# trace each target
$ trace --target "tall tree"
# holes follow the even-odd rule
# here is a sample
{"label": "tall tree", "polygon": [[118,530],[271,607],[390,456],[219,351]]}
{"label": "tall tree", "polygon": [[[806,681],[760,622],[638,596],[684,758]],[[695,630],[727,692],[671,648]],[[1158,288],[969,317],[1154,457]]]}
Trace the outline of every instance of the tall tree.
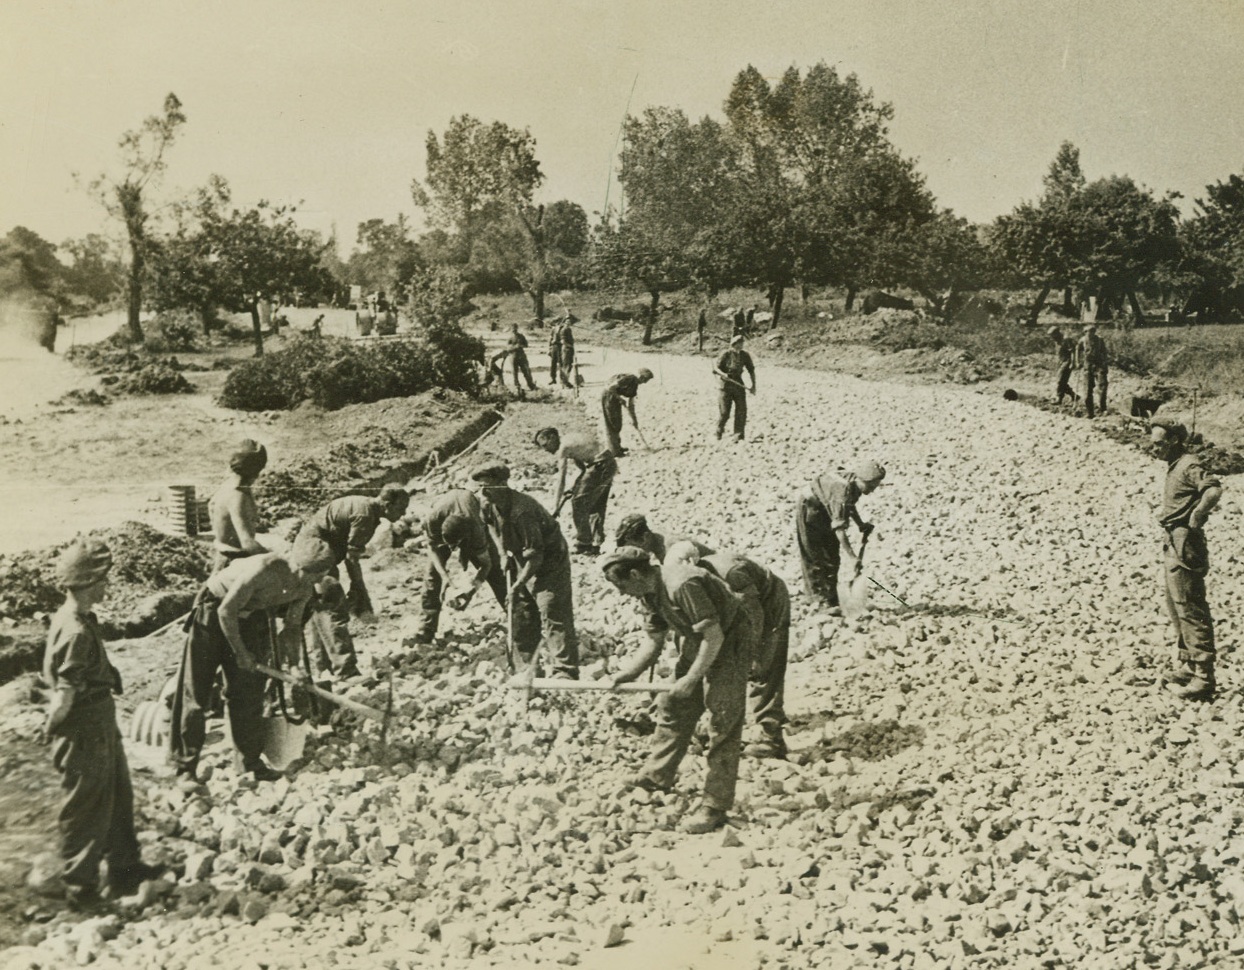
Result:
{"label": "tall tree", "polygon": [[0,297],[23,292],[55,297],[61,296],[65,289],[65,268],[56,257],[56,247],[33,231],[23,226],[16,226],[0,240]]}
{"label": "tall tree", "polygon": [[130,250],[127,301],[127,322],[132,340],[142,342],[143,336],[139,316],[142,305],[149,216],[146,192],[162,175],[166,167],[165,156],[186,120],[181,103],[174,93],[165,97],[162,113],[148,117],[139,128],[125,132],[120,138],[121,170],[119,175],[100,174],[90,185],[90,190],[113,217],[119,219],[125,227]]}
{"label": "tall tree", "polygon": [[349,281],[362,286],[365,291],[382,290],[392,297],[404,292],[417,272],[421,269],[423,260],[416,242],[411,238],[409,222],[404,214],[400,214],[392,224],[378,217],[358,224],[357,245],[345,268]]}
{"label": "tall tree", "polygon": [[113,240],[103,235],[91,233],[79,239],[67,239],[57,248],[69,256],[71,263],[64,269],[67,290],[92,305],[97,306],[111,302],[123,289],[126,279],[124,260]]}

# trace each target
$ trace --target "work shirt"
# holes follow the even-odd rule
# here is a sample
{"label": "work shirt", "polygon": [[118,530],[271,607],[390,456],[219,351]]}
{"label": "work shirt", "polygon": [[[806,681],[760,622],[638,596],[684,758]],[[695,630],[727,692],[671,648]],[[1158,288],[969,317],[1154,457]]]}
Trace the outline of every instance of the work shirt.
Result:
{"label": "work shirt", "polygon": [[633,374],[623,374],[612,377],[608,386],[608,390],[623,397],[633,398],[637,395],[639,387],[639,381],[637,376]]}
{"label": "work shirt", "polygon": [[659,634],[672,629],[683,637],[684,647],[698,649],[704,629],[715,622],[727,634],[738,618],[743,605],[741,597],[732,592],[725,582],[707,571],[685,563],[662,563],[660,579],[655,593],[644,599],[648,614],[647,627],[650,633]]}
{"label": "work shirt", "polygon": [[1108,363],[1108,354],[1104,340],[1099,336],[1094,334],[1082,337],[1078,345],[1078,352],[1081,362],[1095,368],[1105,368]]}
{"label": "work shirt", "polygon": [[550,354],[554,353],[559,347],[561,342],[561,334],[563,329],[561,325],[554,325],[551,330],[548,344]]}
{"label": "work shirt", "polygon": [[742,375],[745,369],[755,383],[755,373],[752,359],[746,350],[730,348],[717,360],[716,369],[725,374],[733,380],[741,383]]}
{"label": "work shirt", "polygon": [[574,334],[570,325],[566,324],[561,327],[559,333],[560,344],[564,350],[573,351],[575,344]]}
{"label": "work shirt", "polygon": [[384,506],[378,499],[366,496],[354,495],[332,500],[320,509],[306,524],[304,532],[326,543],[332,551],[335,561],[339,564],[349,556],[356,559],[362,555],[375,533],[381,519]]}
{"label": "work shirt", "polygon": [[823,505],[829,515],[831,528],[835,530],[845,528],[861,494],[859,483],[852,474],[840,469],[833,473],[827,473],[813,479],[810,488],[810,495]]}
{"label": "work shirt", "polygon": [[122,687],[120,675],[109,661],[97,621],[93,613],[79,614],[68,603],[54,614],[48,632],[42,671],[43,680],[54,690],[67,687],[75,689],[74,707],[78,706],[114,692],[120,694]]}
{"label": "work shirt", "polygon": [[1205,491],[1213,487],[1222,487],[1218,477],[1204,469],[1200,455],[1186,453],[1169,464],[1164,486],[1162,513],[1159,517],[1160,524],[1167,530],[1189,527],[1189,519]]}
{"label": "work shirt", "polygon": [[501,539],[502,547],[498,553],[512,553],[518,558],[520,566],[531,563],[533,576],[537,576],[556,567],[570,554],[558,523],[538,501],[530,496],[512,489],[506,489],[505,494],[483,505],[484,523]]}
{"label": "work shirt", "polygon": [[1064,337],[1059,342],[1056,349],[1057,358],[1059,363],[1069,365],[1073,364],[1074,360],[1076,344],[1070,337]]}
{"label": "work shirt", "polygon": [[474,493],[466,489],[453,489],[438,500],[424,521],[423,528],[429,547],[444,561],[452,551],[443,534],[444,523],[452,516],[467,518],[469,522],[468,534],[460,546],[462,559],[474,565],[479,566],[489,561],[489,544],[480,501]]}
{"label": "work shirt", "polygon": [[510,352],[516,352],[520,350],[524,350],[528,344],[527,340],[520,332],[512,332],[507,342],[507,346]]}
{"label": "work shirt", "polygon": [[733,592],[745,597],[754,597],[763,604],[772,591],[777,579],[770,570],[745,557],[726,552],[703,556],[696,565],[723,580]]}

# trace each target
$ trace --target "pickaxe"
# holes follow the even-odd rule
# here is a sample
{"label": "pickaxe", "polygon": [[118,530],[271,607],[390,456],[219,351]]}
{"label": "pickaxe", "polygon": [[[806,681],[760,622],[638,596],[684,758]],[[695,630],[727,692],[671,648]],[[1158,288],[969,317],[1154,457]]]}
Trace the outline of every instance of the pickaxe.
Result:
{"label": "pickaxe", "polygon": [[304,678],[297,677],[287,672],[264,664],[256,663],[255,669],[267,676],[306,690],[327,701],[368,718],[381,722],[382,726],[381,732],[382,738],[386,735],[389,721],[391,717],[393,706],[391,681],[388,701],[384,711],[339,695],[320,687]]}

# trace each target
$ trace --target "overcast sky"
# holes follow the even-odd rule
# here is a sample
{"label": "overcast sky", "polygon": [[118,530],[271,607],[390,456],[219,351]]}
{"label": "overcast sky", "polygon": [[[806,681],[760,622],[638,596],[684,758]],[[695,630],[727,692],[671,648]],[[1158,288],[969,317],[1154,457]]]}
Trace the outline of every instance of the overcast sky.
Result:
{"label": "overcast sky", "polygon": [[1206,184],[1244,170],[1244,2],[1225,0],[558,0],[5,0],[0,3],[0,234],[21,223],[54,242],[101,228],[102,214],[74,184],[73,171],[88,177],[116,167],[116,138],[158,110],[170,90],[182,100],[188,120],[157,195],[166,199],[219,173],[229,179],[238,202],[303,200],[302,222],[326,232],[335,221],[345,255],[360,220],[414,213],[408,183],[423,174],[423,140],[460,112],[531,129],[546,178],[542,199],[570,198],[592,213],[603,208],[623,113],[661,104],[717,116],[734,75],[750,63],[769,76],[825,60],[895,106],[891,140],[918,163],[938,201],[973,220],[988,220],[1039,193],[1041,177],[1063,139],[1079,145],[1088,178],[1125,173],[1156,190],[1201,195]]}

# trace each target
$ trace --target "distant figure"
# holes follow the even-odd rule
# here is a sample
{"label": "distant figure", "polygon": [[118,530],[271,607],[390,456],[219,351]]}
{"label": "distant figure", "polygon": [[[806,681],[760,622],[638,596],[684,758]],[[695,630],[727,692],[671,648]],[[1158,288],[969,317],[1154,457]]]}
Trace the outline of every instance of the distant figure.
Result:
{"label": "distant figure", "polygon": [[1083,334],[1077,346],[1078,361],[1085,368],[1086,380],[1085,400],[1087,414],[1091,419],[1095,414],[1093,397],[1095,388],[1099,394],[1098,410],[1104,414],[1106,410],[1108,379],[1108,352],[1104,340],[1098,335],[1096,325],[1091,323],[1084,326]]}
{"label": "distant figure", "polygon": [[698,352],[702,352],[704,348],[704,337],[707,324],[707,314],[706,309],[702,308],[699,313],[697,324],[697,332]]}
{"label": "distant figure", "polygon": [[635,402],[640,385],[653,379],[653,372],[647,368],[641,368],[637,373],[615,375],[607,384],[601,398],[603,430],[608,449],[614,457],[622,457],[628,453],[621,443],[622,416],[624,407],[629,415],[633,427],[638,431],[638,424],[635,409]]}
{"label": "distant figure", "polygon": [[532,377],[526,353],[528,342],[525,336],[520,332],[518,322],[512,325],[511,334],[507,342],[507,352],[510,356],[515,387],[521,394],[522,386],[520,382],[520,374],[525,381],[528,389],[532,391],[537,390],[536,385]]}
{"label": "distant figure", "polygon": [[562,323],[559,319],[553,323],[550,329],[548,347],[548,352],[550,361],[549,368],[549,386],[557,383],[560,370],[561,336]]}
{"label": "distant figure", "polygon": [[849,539],[847,527],[850,522],[856,523],[862,538],[873,531],[873,524],[863,522],[857,510],[858,498],[873,492],[885,477],[885,469],[875,461],[863,461],[848,469],[840,468],[816,477],[796,501],[796,532],[806,591],[809,597],[823,601],[831,615],[842,616],[838,590],[838,576],[844,559],[853,579],[860,573],[860,560]]}
{"label": "distant figure", "polygon": [[355,317],[356,325],[356,329],[359,335],[364,337],[370,336],[373,330],[375,319],[374,311],[368,303],[363,303],[358,306]]}
{"label": "distant figure", "polygon": [[754,306],[747,309],[745,316],[745,326],[744,335],[748,336],[752,333],[755,321],[756,310]]}
{"label": "distant figure", "polygon": [[[747,416],[747,394],[756,392],[756,379],[754,365],[750,356],[743,348],[744,338],[741,334],[734,334],[729,348],[716,363],[713,370],[720,380],[719,399],[719,418],[716,430],[716,438],[721,439],[727,421],[733,409],[733,427],[735,440],[740,441],[744,439]],[[742,382],[743,371],[749,374],[751,385],[748,389]]]}
{"label": "distant figure", "polygon": [[1061,405],[1065,397],[1070,397],[1073,402],[1079,402],[1079,397],[1070,385],[1070,375],[1074,365],[1075,349],[1075,343],[1069,338],[1064,336],[1059,328],[1052,327],[1046,332],[1055,345],[1056,362],[1057,366],[1056,375],[1056,387],[1054,403]]}
{"label": "distant figure", "polygon": [[732,336],[747,336],[747,319],[745,314],[741,307],[736,309],[733,315],[733,323]]}
{"label": "distant figure", "polygon": [[577,379],[574,367],[576,354],[574,333],[572,327],[573,317],[568,312],[559,329],[559,375],[562,386],[570,388],[577,387]]}

